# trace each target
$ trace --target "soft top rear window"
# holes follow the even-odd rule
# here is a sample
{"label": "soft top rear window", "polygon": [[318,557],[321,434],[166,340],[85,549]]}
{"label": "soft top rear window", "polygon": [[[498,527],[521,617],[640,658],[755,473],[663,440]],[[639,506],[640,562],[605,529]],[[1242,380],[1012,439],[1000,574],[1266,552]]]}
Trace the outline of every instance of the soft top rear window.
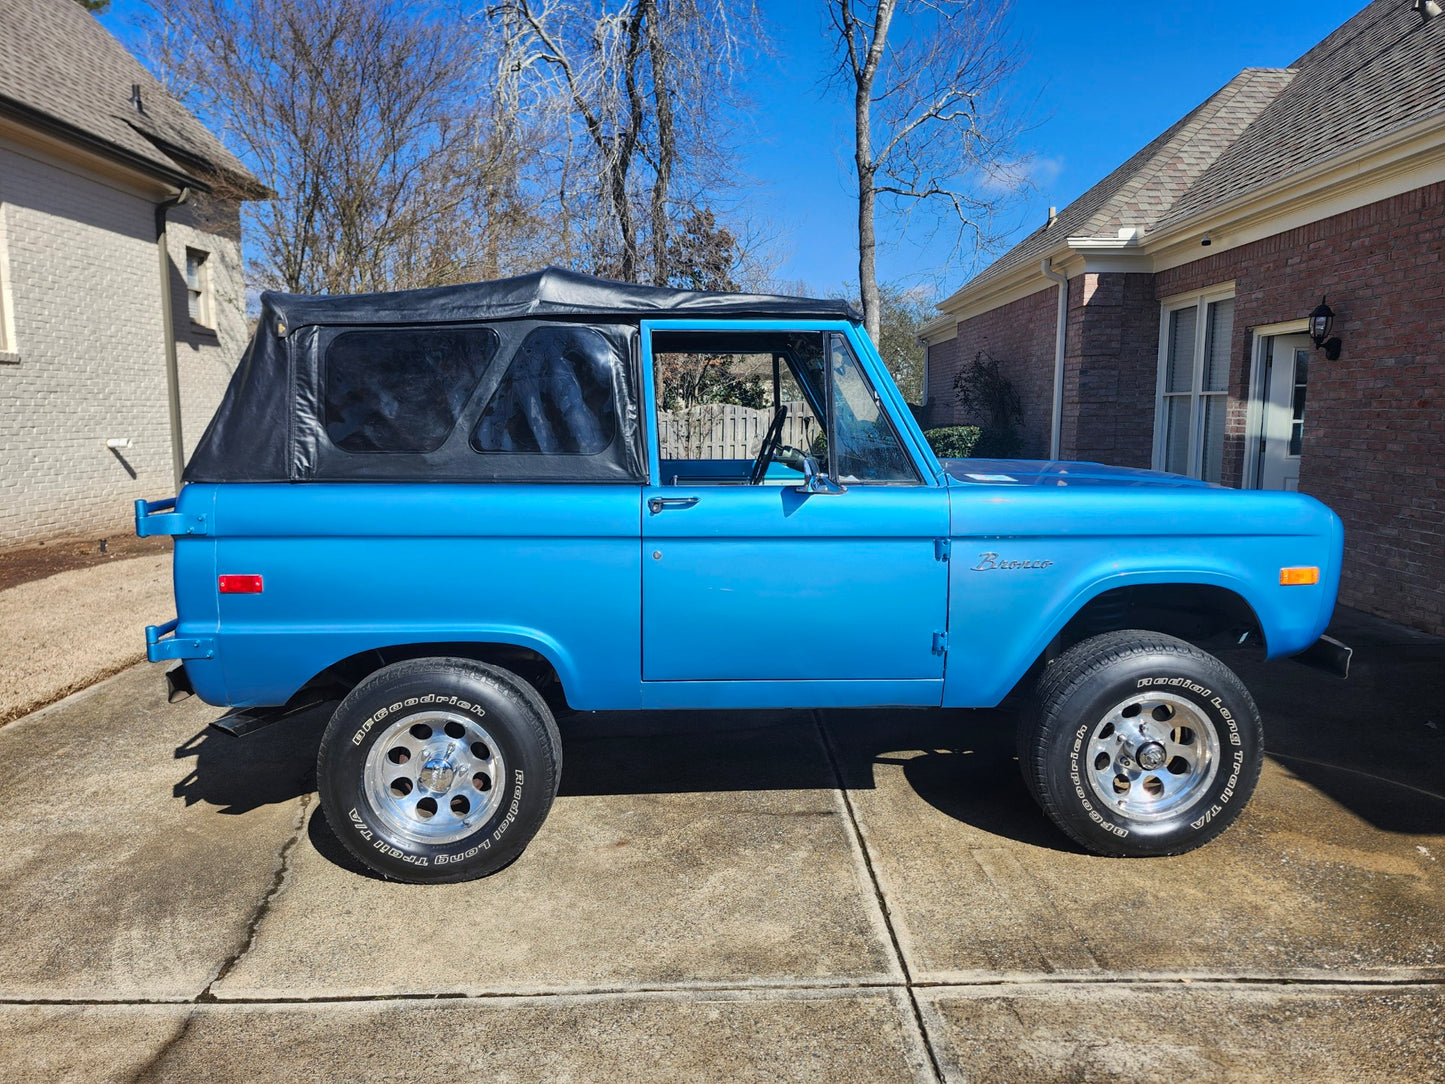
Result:
{"label": "soft top rear window", "polygon": [[495,331],[485,327],[381,328],[342,332],[326,346],[324,361],[324,415],[326,435],[335,447],[351,453],[433,453],[447,440],[497,352],[499,338]]}
{"label": "soft top rear window", "polygon": [[617,431],[615,388],[621,383],[623,360],[605,336],[593,328],[580,325],[554,325],[535,328],[525,337],[481,414],[470,441],[474,450],[485,453],[596,455],[611,446]]}

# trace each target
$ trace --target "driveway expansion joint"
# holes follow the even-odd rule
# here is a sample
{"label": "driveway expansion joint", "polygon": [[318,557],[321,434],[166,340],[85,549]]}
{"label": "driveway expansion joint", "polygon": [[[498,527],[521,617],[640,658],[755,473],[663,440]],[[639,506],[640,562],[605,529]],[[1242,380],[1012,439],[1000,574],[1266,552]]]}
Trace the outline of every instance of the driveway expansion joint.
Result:
{"label": "driveway expansion joint", "polygon": [[270,887],[253,912],[248,922],[242,946],[223,962],[216,974],[194,1000],[199,1004],[219,1001],[213,991],[215,986],[228,976],[253,947],[261,924],[269,912],[273,903],[283,888],[291,870],[291,855],[305,832],[307,813],[311,803],[311,793],[300,795],[295,825],[291,834],[279,850],[276,867]]}
{"label": "driveway expansion joint", "polygon": [[945,1076],[915,993],[913,977],[894,924],[892,914],[866,842],[835,751],[819,710],[815,709],[809,712],[816,728],[844,807],[849,828],[859,849],[871,888],[887,932],[896,963],[904,978],[903,986],[911,1010],[916,1033],[927,1055],[935,1080],[942,1082]]}
{"label": "driveway expansion joint", "polygon": [[714,995],[727,997],[742,996],[879,993],[891,991],[922,991],[932,996],[947,991],[972,992],[988,989],[1040,990],[1049,988],[1099,986],[1179,989],[1194,986],[1216,990],[1233,987],[1260,989],[1314,988],[1359,990],[1382,989],[1428,989],[1445,987],[1445,978],[1321,976],[1312,978],[1249,976],[1119,978],[1107,976],[1042,978],[1000,978],[961,982],[921,981],[910,984],[886,981],[793,983],[787,985],[729,984],[695,984],[588,987],[549,990],[464,992],[460,991],[405,992],[278,997],[252,996],[231,998],[213,995],[207,998],[34,998],[0,997],[0,1008],[246,1007],[419,1002],[547,1001],[574,998],[610,998]]}

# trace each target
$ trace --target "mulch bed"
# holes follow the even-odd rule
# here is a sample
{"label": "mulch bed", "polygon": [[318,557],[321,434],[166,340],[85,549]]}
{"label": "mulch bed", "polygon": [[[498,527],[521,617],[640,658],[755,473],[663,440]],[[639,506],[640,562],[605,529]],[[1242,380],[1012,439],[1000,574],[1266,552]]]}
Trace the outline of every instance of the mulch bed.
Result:
{"label": "mulch bed", "polygon": [[158,536],[139,538],[127,532],[105,538],[71,539],[55,539],[0,549],[0,590],[63,572],[111,561],[170,552],[172,545],[170,537]]}

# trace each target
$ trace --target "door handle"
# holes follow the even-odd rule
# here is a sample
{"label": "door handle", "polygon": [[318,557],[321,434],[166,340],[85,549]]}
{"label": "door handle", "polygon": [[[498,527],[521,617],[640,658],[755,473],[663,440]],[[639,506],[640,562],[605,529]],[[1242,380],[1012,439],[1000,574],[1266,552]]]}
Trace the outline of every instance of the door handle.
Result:
{"label": "door handle", "polygon": [[689,508],[699,503],[700,497],[653,497],[648,500],[648,507],[650,512],[655,515],[666,509],[682,509]]}

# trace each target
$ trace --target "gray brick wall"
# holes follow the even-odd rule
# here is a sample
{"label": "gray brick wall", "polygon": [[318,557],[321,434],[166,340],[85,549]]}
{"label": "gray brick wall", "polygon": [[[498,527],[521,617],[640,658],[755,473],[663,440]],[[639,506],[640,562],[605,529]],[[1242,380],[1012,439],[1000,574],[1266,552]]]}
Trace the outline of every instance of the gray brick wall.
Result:
{"label": "gray brick wall", "polygon": [[[102,535],[126,529],[134,498],[169,496],[173,486],[157,253],[154,242],[154,199],[45,157],[0,146],[0,238],[3,242],[8,341],[0,370],[0,546],[47,537]],[[174,228],[170,248],[180,267],[173,277],[186,439],[192,446],[213,410],[244,338],[238,244],[225,236],[201,233],[183,222]],[[186,243],[213,252],[219,334],[193,335],[185,315],[184,252]],[[116,456],[105,445],[112,438],[129,438],[133,445]]]}

